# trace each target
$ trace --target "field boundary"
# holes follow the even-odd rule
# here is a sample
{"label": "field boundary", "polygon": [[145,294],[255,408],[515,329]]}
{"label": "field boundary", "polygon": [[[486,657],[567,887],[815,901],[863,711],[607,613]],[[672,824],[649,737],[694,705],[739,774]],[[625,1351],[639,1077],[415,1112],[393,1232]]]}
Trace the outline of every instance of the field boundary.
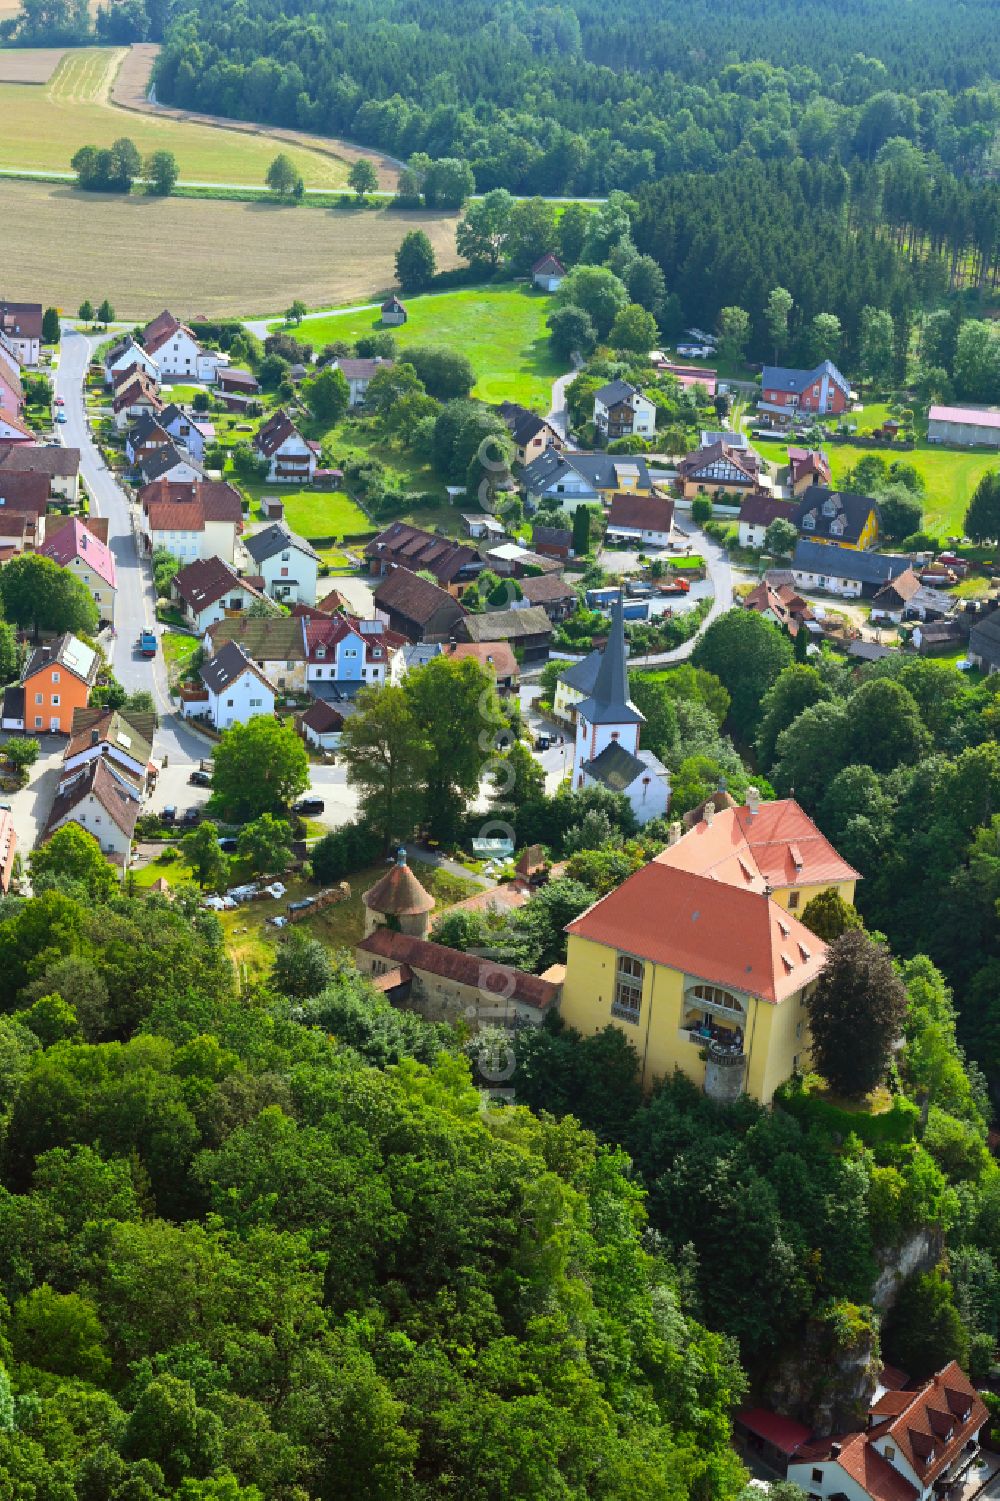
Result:
{"label": "field boundary", "polygon": [[379,191],[394,193],[397,188],[401,162],[382,153],[335,138],[325,138],[279,126],[264,126],[256,122],[231,119],[156,103],[148,97],[152,69],[160,49],[159,44],[134,42],[123,59],[111,88],[110,103],[120,109],[150,116],[234,131],[266,139],[276,139],[348,164],[360,158],[370,159],[379,175]]}

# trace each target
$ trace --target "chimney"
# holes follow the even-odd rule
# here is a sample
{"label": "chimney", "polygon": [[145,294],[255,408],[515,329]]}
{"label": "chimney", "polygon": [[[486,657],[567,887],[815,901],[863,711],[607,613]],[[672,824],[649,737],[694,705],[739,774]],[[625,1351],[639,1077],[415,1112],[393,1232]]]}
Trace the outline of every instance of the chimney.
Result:
{"label": "chimney", "polygon": [[707,827],[712,826],[716,810],[713,801],[709,800],[704,807],[704,821]]}
{"label": "chimney", "polygon": [[842,1445],[838,1442],[833,1442],[830,1447],[830,1456],[832,1460],[840,1457]]}
{"label": "chimney", "polygon": [[752,785],[747,787],[746,796],[746,805],[751,818],[755,817],[757,813],[759,805],[760,797],[759,789]]}
{"label": "chimney", "polygon": [[668,847],[672,847],[678,843],[681,837],[682,831],[682,825],[678,820],[670,824],[668,832]]}

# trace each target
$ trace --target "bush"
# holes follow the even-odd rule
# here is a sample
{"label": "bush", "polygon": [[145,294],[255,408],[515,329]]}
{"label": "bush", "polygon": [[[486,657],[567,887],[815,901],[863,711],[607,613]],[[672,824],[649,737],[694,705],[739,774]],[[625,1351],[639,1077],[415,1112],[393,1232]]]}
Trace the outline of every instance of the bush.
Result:
{"label": "bush", "polygon": [[870,1146],[888,1143],[903,1144],[915,1140],[920,1111],[916,1104],[902,1096],[897,1097],[889,1111],[878,1114],[849,1111],[833,1104],[819,1093],[820,1081],[815,1074],[786,1081],[775,1094],[775,1102],[807,1127],[815,1126],[830,1135],[844,1139],[852,1133]]}
{"label": "bush", "polygon": [[713,507],[711,499],[704,495],[697,495],[692,499],[691,512],[692,518],[698,525],[703,525],[712,519]]}

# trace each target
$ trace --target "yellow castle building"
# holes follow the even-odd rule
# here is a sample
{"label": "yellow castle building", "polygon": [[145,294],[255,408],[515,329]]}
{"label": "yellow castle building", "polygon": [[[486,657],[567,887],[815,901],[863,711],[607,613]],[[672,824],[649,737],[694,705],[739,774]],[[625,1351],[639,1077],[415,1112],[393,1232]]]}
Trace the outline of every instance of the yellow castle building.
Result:
{"label": "yellow castle building", "polygon": [[730,1101],[744,1092],[768,1104],[782,1081],[809,1064],[810,1042],[806,1002],[823,967],[827,947],[794,916],[817,894],[831,888],[852,902],[857,876],[793,799],[764,804],[751,792],[746,805],[717,810],[710,800],[700,821],[655,859],[569,924],[566,972],[560,1009],[563,1020],[587,1036],[615,1024],[630,1038],[639,1056],[643,1088],[679,1069],[715,1098]]}

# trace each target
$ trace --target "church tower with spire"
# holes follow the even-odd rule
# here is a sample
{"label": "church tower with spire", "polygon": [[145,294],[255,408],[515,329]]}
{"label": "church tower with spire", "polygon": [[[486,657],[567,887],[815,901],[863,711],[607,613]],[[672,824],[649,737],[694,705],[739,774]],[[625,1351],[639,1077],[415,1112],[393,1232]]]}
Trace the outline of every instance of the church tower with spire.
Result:
{"label": "church tower with spire", "polygon": [[612,608],[609,634],[590,696],[576,704],[577,721],[571,786],[576,792],[590,785],[601,785],[627,796],[640,824],[665,814],[669,800],[669,776],[666,768],[651,751],[640,751],[640,732],[645,719],[630,697],[624,626],[623,597],[621,590]]}

